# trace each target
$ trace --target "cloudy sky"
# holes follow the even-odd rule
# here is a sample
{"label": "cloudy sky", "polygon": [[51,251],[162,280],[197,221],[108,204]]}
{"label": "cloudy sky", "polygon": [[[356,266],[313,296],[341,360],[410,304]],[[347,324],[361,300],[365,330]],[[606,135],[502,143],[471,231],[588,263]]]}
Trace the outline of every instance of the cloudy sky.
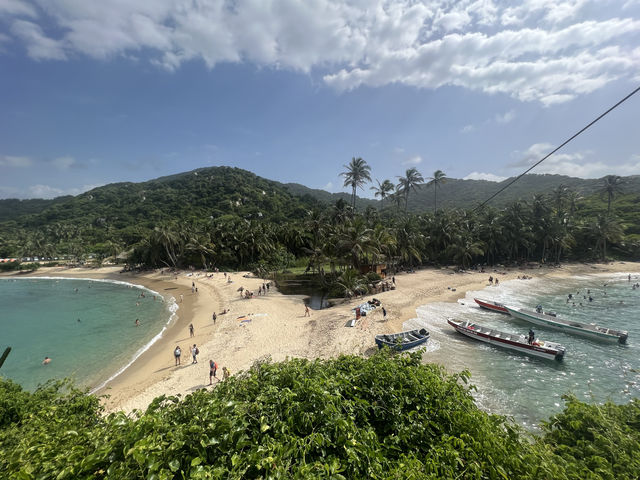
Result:
{"label": "cloudy sky", "polygon": [[[229,165],[247,169],[267,178],[335,191],[344,190],[339,174],[352,157],[362,157],[371,165],[373,178],[394,180],[412,166],[428,177],[439,168],[450,177],[500,179],[520,173],[613,104],[640,85],[640,0],[525,0],[521,2],[481,0],[0,0],[0,198],[28,198],[75,194],[105,183],[144,180],[206,166]],[[557,173],[586,178],[640,174],[640,93],[564,149],[535,169],[534,173]]]}

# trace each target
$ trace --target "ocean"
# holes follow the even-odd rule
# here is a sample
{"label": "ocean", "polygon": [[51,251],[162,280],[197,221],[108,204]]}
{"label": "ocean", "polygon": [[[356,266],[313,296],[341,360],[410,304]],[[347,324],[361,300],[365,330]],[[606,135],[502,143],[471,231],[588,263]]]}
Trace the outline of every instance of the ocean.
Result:
{"label": "ocean", "polygon": [[[417,317],[405,322],[406,329],[426,327],[432,335],[424,355],[424,361],[442,363],[454,370],[469,369],[472,375],[471,381],[477,388],[474,396],[481,407],[491,412],[511,416],[517,422],[535,431],[539,422],[563,410],[562,394],[570,392],[584,400],[601,402],[609,399],[621,404],[640,395],[640,290],[632,290],[632,284],[640,280],[634,275],[629,283],[626,274],[601,274],[561,279],[512,280],[477,291],[471,291],[456,303],[433,303],[417,308]],[[0,318],[0,351],[11,345],[12,351],[0,372],[1,376],[12,379],[31,390],[50,378],[72,377],[78,385],[92,389],[101,386],[120,372],[155,341],[173,318],[177,307],[174,301],[165,302],[160,295],[144,288],[121,282],[51,278],[0,279],[0,300],[2,307]],[[536,337],[564,344],[567,350],[563,362],[537,359],[465,338],[446,323],[447,318],[466,319],[508,332],[527,334],[530,325],[507,316],[480,309],[474,302],[473,297],[496,300],[511,306],[532,308],[539,304],[563,317],[629,331],[628,345],[604,343],[535,326]],[[53,358],[49,365],[41,365],[45,355]],[[569,292],[573,295],[576,304],[566,302]],[[141,326],[135,327],[136,317]]]}
{"label": "ocean", "polygon": [[[431,336],[424,361],[442,363],[455,370],[468,369],[472,374],[471,383],[477,386],[476,399],[481,406],[491,412],[511,416],[517,422],[532,430],[537,430],[539,422],[564,409],[563,395],[569,392],[586,401],[626,403],[632,398],[640,396],[640,289],[633,289],[632,285],[640,280],[636,274],[629,283],[627,274],[598,274],[562,279],[534,279],[509,281],[477,291],[470,291],[457,303],[433,303],[418,308],[417,317],[405,323],[406,329],[423,327],[430,331]],[[470,339],[460,334],[447,324],[447,318],[471,321],[507,332],[526,334],[532,325],[509,316],[480,309],[474,301],[474,297],[498,301],[509,306],[533,309],[539,304],[564,318],[629,331],[627,345],[600,342],[533,325],[536,338],[560,343],[566,347],[566,354],[562,363],[531,357]],[[566,303],[570,293],[574,298]]]}
{"label": "ocean", "polygon": [[[78,386],[95,390],[120,373],[156,340],[172,320],[177,307],[174,300],[166,302],[160,294],[139,286],[117,281],[59,278],[31,278],[9,279],[1,278],[0,283],[0,304],[2,308],[0,318],[0,354],[8,345],[13,349],[0,371],[0,376],[14,380],[30,391],[50,379],[72,378]],[[46,365],[41,364],[46,356],[52,361]],[[134,325],[137,318],[140,326]]]}

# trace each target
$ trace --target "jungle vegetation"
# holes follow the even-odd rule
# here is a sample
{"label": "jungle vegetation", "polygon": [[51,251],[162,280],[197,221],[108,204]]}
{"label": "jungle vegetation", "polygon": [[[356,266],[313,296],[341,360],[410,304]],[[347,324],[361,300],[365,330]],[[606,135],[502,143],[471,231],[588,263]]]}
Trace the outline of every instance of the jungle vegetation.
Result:
{"label": "jungle vegetation", "polygon": [[[380,200],[360,209],[355,193],[371,181],[371,171],[365,160],[354,157],[341,173],[352,192],[328,205],[315,198],[310,190],[302,196],[292,194],[286,186],[239,169],[224,167],[207,168],[141,183],[123,183],[101,187],[78,196],[54,201],[36,213],[32,201],[26,201],[25,214],[5,216],[0,226],[0,257],[34,258],[55,260],[63,256],[77,262],[110,260],[141,267],[185,267],[256,270],[263,273],[281,271],[297,266],[328,281],[347,280],[370,265],[385,264],[393,269],[412,268],[422,265],[454,265],[465,269],[478,264],[578,261],[639,258],[640,251],[640,211],[634,207],[640,199],[637,177],[609,176],[582,190],[593,192],[587,196],[560,182],[546,193],[523,194],[518,200],[499,206],[490,205],[479,208],[447,208],[446,193],[456,182],[439,169],[425,179],[416,168],[409,169],[395,181],[376,179],[375,194]],[[427,193],[433,207],[414,214],[408,206],[420,195]],[[524,176],[525,183],[537,177],[546,185],[550,176]],[[16,202],[7,200],[14,208],[20,210]]]}
{"label": "jungle vegetation", "polygon": [[160,396],[144,411],[128,416],[121,412],[104,415],[98,399],[60,381],[47,383],[31,394],[9,380],[0,380],[0,470],[7,478],[28,479],[44,478],[177,479],[329,478],[334,479],[551,479],[558,480],[609,479],[624,480],[636,478],[640,467],[640,402],[633,400],[626,405],[589,405],[567,395],[564,411],[543,423],[541,435],[530,434],[505,417],[481,411],[474,401],[467,371],[449,376],[440,365],[422,364],[420,354],[394,355],[386,350],[371,357],[344,356],[328,360],[290,360],[279,363],[263,362],[217,385],[213,390],[201,390],[184,397]]}

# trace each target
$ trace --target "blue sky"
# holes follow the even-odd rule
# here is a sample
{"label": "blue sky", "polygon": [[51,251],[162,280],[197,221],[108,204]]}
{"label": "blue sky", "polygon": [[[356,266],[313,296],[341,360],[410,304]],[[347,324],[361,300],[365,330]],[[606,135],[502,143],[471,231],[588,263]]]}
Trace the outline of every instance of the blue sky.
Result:
{"label": "blue sky", "polygon": [[[208,166],[226,165],[244,168],[266,178],[334,191],[346,191],[339,175],[351,158],[358,155],[370,164],[374,180],[395,179],[414,166],[427,178],[439,168],[452,178],[501,179],[521,172],[640,84],[640,0],[526,0],[518,3],[489,0],[434,1],[294,0],[135,0],[0,0],[0,198],[49,198],[119,181],[140,181]],[[533,172],[558,173],[585,178],[640,174],[640,144],[637,140],[640,105],[640,93]]]}

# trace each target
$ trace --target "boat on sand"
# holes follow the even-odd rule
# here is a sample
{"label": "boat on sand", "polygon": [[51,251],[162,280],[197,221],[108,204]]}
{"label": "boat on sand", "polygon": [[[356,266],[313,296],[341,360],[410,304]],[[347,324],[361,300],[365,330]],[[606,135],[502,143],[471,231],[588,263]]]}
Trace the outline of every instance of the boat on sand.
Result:
{"label": "boat on sand", "polygon": [[380,349],[386,346],[395,350],[401,351],[410,349],[425,343],[428,341],[430,334],[424,328],[391,334],[381,335],[375,335],[375,341]]}
{"label": "boat on sand", "polygon": [[507,314],[509,313],[507,309],[503,304],[490,300],[485,300],[474,298],[474,301],[482,308],[493,311],[502,313]]}
{"label": "boat on sand", "polygon": [[537,307],[536,311],[518,308],[506,307],[510,314],[515,318],[545,327],[560,330],[566,333],[578,335],[598,340],[617,342],[621,344],[627,343],[628,332],[611,329],[593,324],[588,324],[571,320],[566,320],[559,318],[554,312],[543,312],[541,307]]}
{"label": "boat on sand", "polygon": [[508,333],[467,321],[463,322],[452,319],[447,319],[448,323],[460,333],[470,338],[493,345],[513,350],[522,353],[540,358],[559,361],[563,359],[565,352],[565,347],[559,344],[552,342],[536,340],[529,344],[524,334],[518,334]]}

